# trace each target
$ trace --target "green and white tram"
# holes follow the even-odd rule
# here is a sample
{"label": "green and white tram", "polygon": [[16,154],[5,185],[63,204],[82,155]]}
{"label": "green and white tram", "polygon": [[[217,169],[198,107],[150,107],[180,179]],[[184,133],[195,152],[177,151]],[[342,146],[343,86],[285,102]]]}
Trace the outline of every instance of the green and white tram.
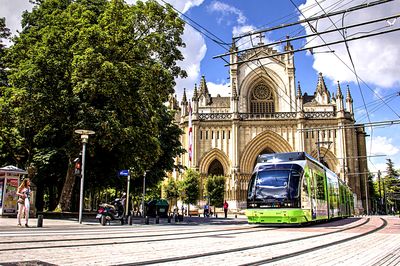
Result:
{"label": "green and white tram", "polygon": [[247,208],[246,213],[249,223],[272,224],[300,224],[352,216],[354,213],[354,203],[353,194],[349,187],[333,172],[305,152],[294,152],[290,153],[286,153],[264,154],[259,156],[253,173],[248,186]]}

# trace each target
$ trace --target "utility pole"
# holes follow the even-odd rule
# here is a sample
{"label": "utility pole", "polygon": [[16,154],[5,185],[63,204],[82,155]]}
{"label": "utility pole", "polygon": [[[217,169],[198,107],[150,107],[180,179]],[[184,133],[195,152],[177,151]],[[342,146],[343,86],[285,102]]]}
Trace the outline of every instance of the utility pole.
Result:
{"label": "utility pole", "polygon": [[379,212],[383,211],[382,210],[383,203],[382,201],[381,186],[381,173],[379,169],[377,174],[378,176],[378,181],[379,197]]}

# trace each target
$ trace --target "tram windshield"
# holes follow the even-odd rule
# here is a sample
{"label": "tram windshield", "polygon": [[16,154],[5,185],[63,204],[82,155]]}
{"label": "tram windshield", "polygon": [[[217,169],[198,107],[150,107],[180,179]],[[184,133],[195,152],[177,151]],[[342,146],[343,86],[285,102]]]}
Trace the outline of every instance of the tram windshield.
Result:
{"label": "tram windshield", "polygon": [[298,169],[293,169],[293,164],[291,168],[280,165],[279,168],[272,168],[260,169],[258,172],[254,173],[250,181],[248,191],[248,208],[255,208],[260,207],[265,208],[294,207],[296,208],[300,206],[300,194],[299,190],[302,171],[301,167],[295,167]]}

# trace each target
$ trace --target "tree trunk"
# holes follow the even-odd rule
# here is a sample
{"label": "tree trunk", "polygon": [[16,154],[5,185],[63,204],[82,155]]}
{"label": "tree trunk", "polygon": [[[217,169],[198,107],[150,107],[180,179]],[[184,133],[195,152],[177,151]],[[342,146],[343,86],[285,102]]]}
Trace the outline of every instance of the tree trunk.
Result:
{"label": "tree trunk", "polygon": [[58,206],[62,211],[70,211],[71,207],[71,202],[72,194],[75,182],[75,178],[73,164],[69,162],[69,166],[67,170],[65,182],[62,190]]}

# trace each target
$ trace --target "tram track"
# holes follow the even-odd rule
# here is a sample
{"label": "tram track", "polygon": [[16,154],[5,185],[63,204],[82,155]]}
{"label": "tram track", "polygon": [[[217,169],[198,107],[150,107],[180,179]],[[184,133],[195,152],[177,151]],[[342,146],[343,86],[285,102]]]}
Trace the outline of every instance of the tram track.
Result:
{"label": "tram track", "polygon": [[303,255],[312,252],[337,245],[369,235],[381,230],[385,228],[388,224],[386,220],[382,218],[379,218],[383,221],[382,225],[367,232],[357,235],[336,241],[328,243],[314,247],[291,253],[282,255],[267,259],[249,263],[243,264],[244,265],[249,265],[253,266],[262,265],[279,261]]}
{"label": "tram track", "polygon": [[[218,255],[224,255],[228,253],[232,253],[245,251],[272,246],[310,239],[321,237],[338,233],[354,229],[360,227],[369,223],[370,221],[370,217],[360,224],[344,228],[330,232],[303,237],[269,243],[253,245],[235,248],[207,252],[205,253],[199,253],[190,255],[171,257],[158,259],[135,262],[129,263],[117,264],[118,266],[137,265],[143,265],[158,264],[185,260],[201,258],[205,258]],[[377,228],[372,231],[377,231]],[[387,223],[385,220],[385,227]],[[245,265],[250,265],[246,263]]]}
{"label": "tram track", "polygon": [[[182,232],[178,235],[175,233],[143,235],[133,235],[125,236],[119,235],[117,236],[104,238],[104,236],[100,237],[82,238],[72,238],[37,240],[31,240],[24,242],[30,244],[62,242],[75,241],[91,241],[106,240],[106,242],[98,243],[89,243],[62,245],[56,245],[48,246],[50,245],[37,246],[37,245],[5,248],[0,248],[0,252],[5,251],[15,251],[27,249],[38,249],[57,248],[80,247],[89,246],[87,245],[95,246],[108,245],[127,244],[144,243],[166,241],[183,240],[188,239],[210,237],[221,237],[240,234],[253,233],[258,231],[262,232],[263,231],[276,230],[276,228],[264,228],[253,230],[258,227],[242,228],[244,227],[234,227],[236,228],[213,230],[215,231],[196,231]],[[0,246],[7,246],[15,244],[15,242],[24,243],[20,241],[16,241],[14,237],[11,241],[1,241]],[[125,241],[120,241],[124,239],[133,239],[141,239],[143,240]],[[171,238],[148,239],[155,237],[169,237]],[[193,235],[195,236],[184,237],[188,235]],[[216,235],[215,232],[221,232]]]}

